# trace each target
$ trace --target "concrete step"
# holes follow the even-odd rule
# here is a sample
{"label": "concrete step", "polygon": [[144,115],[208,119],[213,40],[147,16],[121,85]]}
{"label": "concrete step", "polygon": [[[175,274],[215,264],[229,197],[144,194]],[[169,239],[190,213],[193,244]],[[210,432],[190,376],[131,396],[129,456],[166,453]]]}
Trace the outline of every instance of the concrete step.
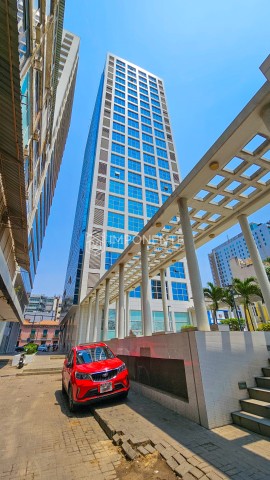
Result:
{"label": "concrete step", "polygon": [[265,367],[267,368],[262,368],[263,374],[264,376],[269,377],[270,377],[270,367]]}
{"label": "concrete step", "polygon": [[232,413],[233,422],[238,425],[242,427],[257,433],[265,436],[270,437],[270,419],[242,411]]}
{"label": "concrete step", "polygon": [[45,369],[32,369],[26,370],[28,369],[22,369],[19,371],[18,371],[17,375],[25,376],[36,375],[37,375],[58,374],[62,372],[62,368],[49,368]]}
{"label": "concrete step", "polygon": [[261,388],[263,388],[270,389],[270,377],[266,377],[264,376],[262,377],[257,377],[255,378],[257,386]]}
{"label": "concrete step", "polygon": [[267,418],[270,418],[270,403],[261,400],[251,399],[247,399],[245,400],[241,400],[240,403],[243,411]]}
{"label": "concrete step", "polygon": [[263,401],[268,402],[270,403],[270,390],[265,388],[253,387],[255,388],[248,388],[248,390],[250,398]]}

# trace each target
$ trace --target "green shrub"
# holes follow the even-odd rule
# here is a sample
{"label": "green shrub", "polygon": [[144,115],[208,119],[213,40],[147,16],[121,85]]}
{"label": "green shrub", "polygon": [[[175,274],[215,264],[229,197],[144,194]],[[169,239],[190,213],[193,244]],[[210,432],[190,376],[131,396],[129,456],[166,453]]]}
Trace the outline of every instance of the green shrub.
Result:
{"label": "green shrub", "polygon": [[265,322],[267,323],[260,323],[258,326],[257,330],[260,331],[270,331],[270,322]]}
{"label": "green shrub", "polygon": [[227,319],[221,320],[220,324],[229,325],[230,330],[233,331],[239,331],[240,329],[239,323],[240,325],[241,323],[241,328],[242,330],[245,325],[245,320],[242,318],[239,319],[239,320],[236,318],[231,318]]}
{"label": "green shrub", "polygon": [[181,332],[190,331],[198,330],[196,329],[198,328],[192,325],[186,325],[181,327]]}
{"label": "green shrub", "polygon": [[27,355],[36,353],[37,351],[38,345],[34,343],[29,343],[24,346],[25,353],[27,354]]}

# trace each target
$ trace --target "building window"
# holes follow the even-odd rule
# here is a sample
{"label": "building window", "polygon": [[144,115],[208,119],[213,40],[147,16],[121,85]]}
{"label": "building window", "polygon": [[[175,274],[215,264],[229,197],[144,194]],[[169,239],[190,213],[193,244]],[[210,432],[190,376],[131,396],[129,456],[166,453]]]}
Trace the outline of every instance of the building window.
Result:
{"label": "building window", "polygon": [[[160,131],[155,129],[154,132],[155,132],[155,136],[160,138],[164,139],[165,137],[164,133]],[[166,148],[166,145],[165,146]]]}
{"label": "building window", "polygon": [[125,84],[125,80],[116,75],[116,82],[123,84]]}
{"label": "building window", "polygon": [[142,131],[145,132],[152,134],[152,127],[150,127],[146,125],[143,125],[142,123]]}
{"label": "building window", "polygon": [[121,91],[117,90],[115,90],[115,95],[119,96],[117,97],[125,98],[125,93]]}
{"label": "building window", "polygon": [[143,204],[139,202],[132,200],[128,200],[128,213],[139,215],[143,215]]}
{"label": "building window", "polygon": [[130,310],[130,321],[131,331],[136,335],[141,335],[142,333],[142,324],[141,311],[139,310]]}
{"label": "building window", "polygon": [[172,188],[171,184],[166,183],[162,181],[160,183],[162,193],[163,192],[172,193]]}
{"label": "building window", "polygon": [[125,114],[125,108],[123,108],[117,105],[114,105],[114,111],[121,114]]}
{"label": "building window", "polygon": [[128,111],[128,116],[136,120],[138,120],[139,116],[138,118],[138,114],[129,110]]}
{"label": "building window", "polygon": [[190,325],[190,321],[189,316],[187,312],[174,312],[176,330],[177,332],[181,332],[181,328],[184,326]]}
{"label": "building window", "polygon": [[166,149],[166,142],[162,140],[156,138],[156,145],[165,149]]}
{"label": "building window", "polygon": [[116,194],[124,195],[125,193],[125,185],[126,184],[122,183],[112,180],[110,180],[110,190],[108,190],[112,193],[118,193]]}
{"label": "building window", "polygon": [[188,294],[187,287],[186,283],[174,282],[171,283],[172,287],[172,290],[173,300],[186,301],[188,301]]}
{"label": "building window", "polygon": [[140,143],[139,141],[132,138],[128,138],[128,145],[135,148],[140,149]]}
{"label": "building window", "polygon": [[112,139],[120,143],[125,143],[125,136],[120,134],[121,133],[113,132],[112,135]]}
{"label": "building window", "polygon": [[162,130],[163,130],[163,124],[162,124],[158,122],[154,121],[154,127],[159,129]]}
{"label": "building window", "polygon": [[116,248],[119,249],[124,250],[124,248],[125,238],[123,233],[115,232],[111,231],[107,231],[106,247]]}
{"label": "building window", "polygon": [[159,207],[157,207],[150,205],[145,206],[147,207],[147,216],[148,218],[152,218],[155,214],[158,211]]}
{"label": "building window", "polygon": [[146,117],[142,115],[141,116],[141,122],[146,124],[151,125],[151,119]]}
{"label": "building window", "polygon": [[120,154],[125,155],[125,147],[123,145],[115,144],[117,143],[112,143],[112,152],[115,152]]}
{"label": "building window", "polygon": [[129,171],[128,174],[128,181],[131,183],[133,183],[137,185],[141,185],[142,183],[142,179],[141,175],[134,173]]}
{"label": "building window", "polygon": [[129,216],[128,219],[128,229],[137,233],[143,228],[144,224],[144,220],[140,218],[134,217]]}
{"label": "building window", "polygon": [[[156,114],[157,113],[153,113],[153,119],[158,121],[161,122],[162,122],[162,117],[161,116]],[[155,125],[155,122],[154,123]]]}
{"label": "building window", "polygon": [[148,165],[144,165],[144,170],[145,174],[150,175],[156,177],[156,169],[153,167]]}
{"label": "building window", "polygon": [[125,105],[125,101],[117,97],[114,98],[114,103],[120,105],[124,107]]}
{"label": "building window", "polygon": [[141,108],[141,113],[142,115],[150,117],[150,111],[146,110],[143,108]]}
{"label": "building window", "polygon": [[117,84],[116,82],[115,87],[115,88],[121,90],[121,91],[125,91],[125,86],[120,84]]}
{"label": "building window", "polygon": [[159,196],[157,192],[149,191],[151,190],[146,190],[146,201],[149,202],[157,204],[159,204]]}
{"label": "building window", "polygon": [[[152,295],[152,299],[162,299],[161,282],[160,280],[151,280],[151,287]],[[167,282],[165,282],[166,286],[167,300],[168,298],[168,289]]]}
{"label": "building window", "polygon": [[141,188],[129,185],[128,186],[128,196],[132,198],[141,199],[142,199],[142,190]]}
{"label": "building window", "polygon": [[113,129],[121,132],[125,132],[125,126],[116,122],[113,122]]}
{"label": "building window", "polygon": [[169,170],[169,164],[167,160],[159,159],[158,157],[158,164],[160,168],[161,166],[161,168]]}
{"label": "building window", "polygon": [[[128,100],[133,101],[134,97],[133,96],[137,97],[137,91],[133,90],[129,88],[128,89],[128,94],[131,95],[132,95],[132,97],[128,96]],[[136,102],[134,103],[137,103],[137,99],[136,97]],[[133,84],[132,87],[133,88],[134,88]]]}
{"label": "building window", "polygon": [[142,140],[143,140],[147,142],[152,144],[153,142],[153,137],[147,134],[143,133],[142,134]]}
{"label": "building window", "polygon": [[157,185],[157,181],[154,179],[149,177],[145,177],[145,186],[146,188],[150,188],[154,190],[157,190],[158,186]]}
{"label": "building window", "polygon": [[[134,138],[139,138],[139,131],[137,130],[131,129],[133,128],[128,128],[128,135],[131,136],[136,137]],[[136,147],[139,148],[139,147],[140,146]]]}
{"label": "building window", "polygon": [[120,255],[120,253],[108,251],[106,251],[105,256],[105,269],[108,270],[116,261]]}
{"label": "building window", "polygon": [[177,262],[170,266],[170,276],[174,278],[180,278],[184,279],[185,277],[184,265],[183,262]]}
{"label": "building window", "polygon": [[116,168],[118,167],[111,166],[110,171],[110,176],[119,180],[124,180],[125,178],[125,171],[122,169]]}
{"label": "building window", "polygon": [[131,102],[135,103],[137,106],[138,102],[137,98],[136,98],[133,96],[128,95],[128,101]]}
{"label": "building window", "polygon": [[115,154],[112,154],[111,157],[111,163],[115,165],[117,165],[123,167],[125,166],[125,158]]}
{"label": "building window", "polygon": [[150,165],[155,165],[155,157],[149,154],[143,153],[144,162],[147,163],[152,164]]}
{"label": "building window", "polygon": [[136,172],[141,172],[141,164],[139,162],[132,160],[129,159],[128,162],[128,168],[131,170],[138,171]]}
{"label": "building window", "polygon": [[143,151],[151,153],[154,153],[154,147],[145,143],[143,143]]}
{"label": "building window", "polygon": [[114,227],[115,228],[124,229],[124,215],[116,213],[109,211],[108,214],[108,226]]}
{"label": "building window", "polygon": [[167,153],[166,151],[159,148],[157,148],[157,155],[163,158],[167,158]]}
{"label": "building window", "polygon": [[159,169],[159,175],[162,180],[172,181],[171,180],[170,173],[166,171]]}
{"label": "building window", "polygon": [[141,290],[140,286],[136,287],[134,290],[130,291],[129,297],[130,296],[132,298],[141,298]]}
{"label": "building window", "polygon": [[125,202],[124,198],[117,197],[112,195],[109,195],[109,199],[108,206],[110,209],[117,210],[123,212],[124,212],[125,208]]}
{"label": "building window", "polygon": [[116,113],[115,112],[113,116],[114,120],[117,120],[118,122],[125,123],[125,117]]}
{"label": "building window", "polygon": [[129,102],[128,103],[128,109],[133,111],[138,112],[138,107],[135,105]]}
{"label": "building window", "polygon": [[130,119],[128,119],[128,124],[130,127],[139,128],[139,123],[137,121]]}
{"label": "building window", "polygon": [[128,148],[128,156],[132,158],[134,158],[140,160],[140,151],[135,150],[130,148]]}

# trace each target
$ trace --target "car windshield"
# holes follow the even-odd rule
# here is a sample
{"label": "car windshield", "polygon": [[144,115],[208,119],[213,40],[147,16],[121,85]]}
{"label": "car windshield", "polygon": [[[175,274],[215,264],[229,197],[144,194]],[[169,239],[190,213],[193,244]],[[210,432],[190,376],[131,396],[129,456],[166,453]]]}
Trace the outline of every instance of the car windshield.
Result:
{"label": "car windshield", "polygon": [[77,350],[76,359],[78,364],[82,365],[83,364],[88,364],[94,362],[102,361],[107,359],[114,358],[114,354],[107,348],[109,347],[99,346],[95,346],[97,347],[92,347],[86,348],[82,350]]}

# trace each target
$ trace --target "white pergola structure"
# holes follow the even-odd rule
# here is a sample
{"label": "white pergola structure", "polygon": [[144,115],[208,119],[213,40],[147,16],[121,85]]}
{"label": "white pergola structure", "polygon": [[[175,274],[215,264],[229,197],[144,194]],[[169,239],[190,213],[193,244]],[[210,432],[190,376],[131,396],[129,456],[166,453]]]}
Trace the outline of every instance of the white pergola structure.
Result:
{"label": "white pergola structure", "polygon": [[[160,273],[162,291],[165,331],[169,331],[169,325],[164,269],[186,256],[190,279],[198,330],[205,331],[209,330],[209,325],[196,253],[196,249],[238,222],[244,235],[269,314],[270,314],[270,287],[265,270],[249,227],[247,216],[269,203],[270,199],[270,77],[262,87],[204,156],[125,250],[111,268],[107,271],[81,303],[80,308],[80,324],[78,341],[96,341],[101,305],[104,310],[103,340],[107,340],[109,304],[117,301],[116,333],[118,338],[123,338],[129,334],[129,291],[141,284],[142,300],[143,335],[148,336],[152,334],[152,316],[150,302],[150,278]],[[268,57],[261,68],[266,77],[269,77],[270,57]]]}

